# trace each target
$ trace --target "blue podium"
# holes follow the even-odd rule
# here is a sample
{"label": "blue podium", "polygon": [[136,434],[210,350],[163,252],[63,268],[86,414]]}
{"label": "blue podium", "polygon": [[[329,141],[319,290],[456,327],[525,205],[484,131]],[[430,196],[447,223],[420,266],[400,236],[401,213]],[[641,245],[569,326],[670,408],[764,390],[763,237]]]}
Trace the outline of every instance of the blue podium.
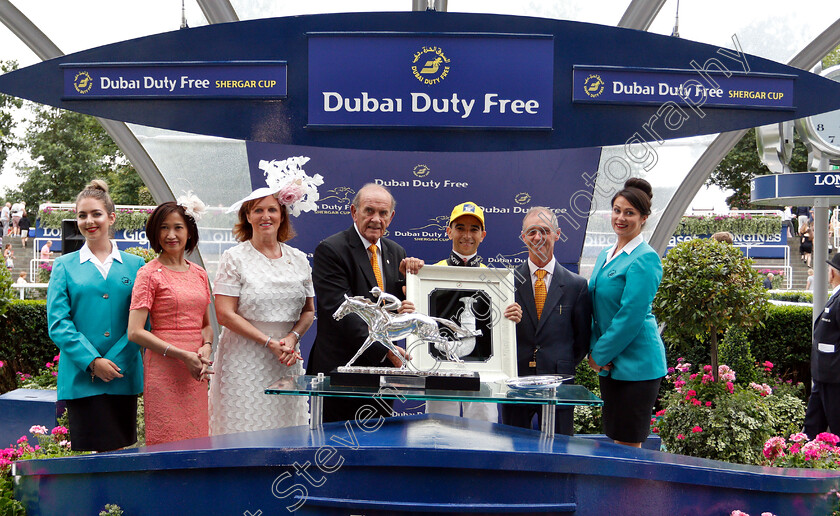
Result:
{"label": "blue podium", "polygon": [[204,438],[109,453],[19,463],[14,472],[18,480],[16,492],[31,516],[61,514],[96,514],[108,503],[118,503],[127,514],[231,515],[306,514],[491,514],[660,515],[727,515],[735,508],[755,515],[767,510],[781,516],[827,514],[837,506],[840,472],[813,470],[787,470],[730,464],[564,436],[549,438],[536,431],[447,416],[416,415],[361,422],[329,423],[312,430],[306,426]]}

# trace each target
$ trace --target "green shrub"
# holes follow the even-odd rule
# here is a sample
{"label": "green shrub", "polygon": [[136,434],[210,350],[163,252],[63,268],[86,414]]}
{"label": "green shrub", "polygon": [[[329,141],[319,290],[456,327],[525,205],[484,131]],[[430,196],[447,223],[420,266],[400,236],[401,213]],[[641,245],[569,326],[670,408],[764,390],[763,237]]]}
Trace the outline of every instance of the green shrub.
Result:
{"label": "green shrub", "polygon": [[11,286],[12,282],[11,272],[5,267],[0,267],[0,316],[6,313],[7,310],[10,303],[17,298],[17,291],[14,291]]}
{"label": "green shrub", "polygon": [[740,250],[730,244],[708,239],[695,239],[679,244],[671,249],[662,261],[663,274],[659,289],[652,305],[653,312],[659,321],[665,323],[665,333],[669,340],[678,342],[690,339],[696,339],[708,344],[713,374],[718,375],[718,334],[731,326],[747,327],[760,326],[766,306],[766,292],[762,287],[760,275],[752,266],[752,261],[744,257]]}
{"label": "green shrub", "polygon": [[747,339],[750,343],[752,355],[761,361],[769,361],[774,364],[776,372],[783,378],[810,385],[810,360],[812,329],[812,310],[811,306],[775,305],[770,304],[765,315],[764,327],[746,330]]}
{"label": "green shrub", "polygon": [[[597,434],[602,433],[602,428],[601,407],[583,406],[574,406],[574,430],[576,434]],[[600,398],[600,394],[598,375],[588,366],[588,361],[585,359],[576,367],[575,383],[583,386]]]}
{"label": "green shrub", "polygon": [[125,249],[126,253],[135,255],[140,257],[144,259],[146,263],[150,262],[152,260],[157,257],[157,253],[153,249],[149,248],[137,247],[132,247]]}
{"label": "green shrub", "polygon": [[8,306],[5,316],[0,317],[0,360],[6,364],[0,370],[0,393],[16,388],[16,371],[34,375],[38,374],[39,370],[57,354],[58,349],[50,339],[48,333],[46,310],[46,302],[42,300],[13,300]]}
{"label": "green shrub", "polygon": [[[117,208],[117,216],[114,225],[114,230],[133,230],[144,229],[149,215],[153,210],[149,208]],[[52,229],[61,229],[62,220],[76,218],[75,209],[57,209],[49,207],[39,212],[40,227]]]}
{"label": "green shrub", "polygon": [[663,401],[664,409],[656,413],[657,419],[652,420],[652,431],[659,434],[667,451],[685,455],[745,464],[761,464],[764,459],[762,452],[764,444],[770,437],[801,428],[805,407],[804,402],[791,394],[788,386],[774,390],[770,385],[753,383],[746,387],[733,383],[736,379],[735,371],[722,363],[719,372],[720,380],[715,382],[710,366],[701,366],[698,371],[692,372],[692,364],[683,361],[678,363],[668,377],[669,385],[673,387]]}
{"label": "green shrub", "polygon": [[674,233],[676,235],[711,235],[717,232],[724,231],[735,234],[764,235],[779,235],[782,227],[782,220],[780,216],[770,215],[753,215],[744,213],[735,215],[683,216]]}
{"label": "green shrub", "polygon": [[733,369],[739,372],[736,379],[736,383],[746,385],[759,379],[756,369],[756,361],[753,356],[751,350],[751,343],[747,338],[746,333],[743,329],[736,327],[731,327],[727,331],[720,345],[720,362],[729,366]]}
{"label": "green shrub", "polygon": [[782,292],[768,292],[768,298],[772,300],[792,302],[813,303],[813,293],[809,291],[786,291]]}

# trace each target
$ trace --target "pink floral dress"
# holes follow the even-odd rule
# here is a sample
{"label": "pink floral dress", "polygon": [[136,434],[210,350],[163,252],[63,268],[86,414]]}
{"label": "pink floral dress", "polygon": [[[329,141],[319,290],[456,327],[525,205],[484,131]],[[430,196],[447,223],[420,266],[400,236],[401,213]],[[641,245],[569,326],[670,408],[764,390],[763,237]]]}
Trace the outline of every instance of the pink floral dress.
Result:
{"label": "pink floral dress", "polygon": [[[173,346],[195,353],[203,344],[201,332],[203,318],[210,301],[210,292],[206,270],[189,261],[189,269],[184,272],[176,272],[165,267],[155,258],[138,271],[133,291],[131,309],[149,309],[152,333]],[[144,354],[144,393],[146,440],[147,445],[208,436],[208,387],[206,381],[198,382],[192,378],[183,362],[170,356],[165,357],[158,353],[146,350]]]}

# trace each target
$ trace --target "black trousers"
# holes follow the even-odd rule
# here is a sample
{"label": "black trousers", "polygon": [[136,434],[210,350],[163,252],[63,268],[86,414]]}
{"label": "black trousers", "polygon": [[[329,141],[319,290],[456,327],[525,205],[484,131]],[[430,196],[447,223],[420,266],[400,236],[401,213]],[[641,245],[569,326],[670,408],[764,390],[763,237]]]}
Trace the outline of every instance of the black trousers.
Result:
{"label": "black trousers", "polygon": [[815,382],[807,405],[804,424],[804,431],[810,439],[814,439],[818,434],[830,430],[834,434],[840,433],[840,383]]}
{"label": "black trousers", "polygon": [[[513,426],[531,429],[533,416],[537,415],[538,428],[542,428],[542,405],[528,404],[501,404],[502,423]],[[555,434],[562,435],[574,435],[574,407],[566,406],[555,406]]]}

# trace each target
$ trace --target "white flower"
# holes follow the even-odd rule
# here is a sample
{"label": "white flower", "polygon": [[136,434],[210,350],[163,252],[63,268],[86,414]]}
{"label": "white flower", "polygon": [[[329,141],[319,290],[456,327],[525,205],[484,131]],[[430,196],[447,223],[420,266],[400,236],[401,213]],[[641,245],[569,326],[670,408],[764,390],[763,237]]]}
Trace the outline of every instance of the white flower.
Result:
{"label": "white flower", "polygon": [[195,222],[198,222],[207,210],[206,204],[190,190],[176,199],[176,203],[184,208],[186,214],[193,218]]}
{"label": "white flower", "polygon": [[316,202],[320,199],[317,187],[323,184],[323,177],[319,174],[310,177],[302,168],[311,158],[303,156],[298,156],[279,161],[275,160],[269,161],[261,160],[258,165],[260,169],[264,171],[267,185],[275,195],[279,194],[278,199],[281,203],[287,206],[291,215],[296,217],[304,212],[318,210]]}
{"label": "white flower", "polygon": [[28,431],[34,435],[46,435],[48,430],[45,426],[39,425],[33,425]]}

